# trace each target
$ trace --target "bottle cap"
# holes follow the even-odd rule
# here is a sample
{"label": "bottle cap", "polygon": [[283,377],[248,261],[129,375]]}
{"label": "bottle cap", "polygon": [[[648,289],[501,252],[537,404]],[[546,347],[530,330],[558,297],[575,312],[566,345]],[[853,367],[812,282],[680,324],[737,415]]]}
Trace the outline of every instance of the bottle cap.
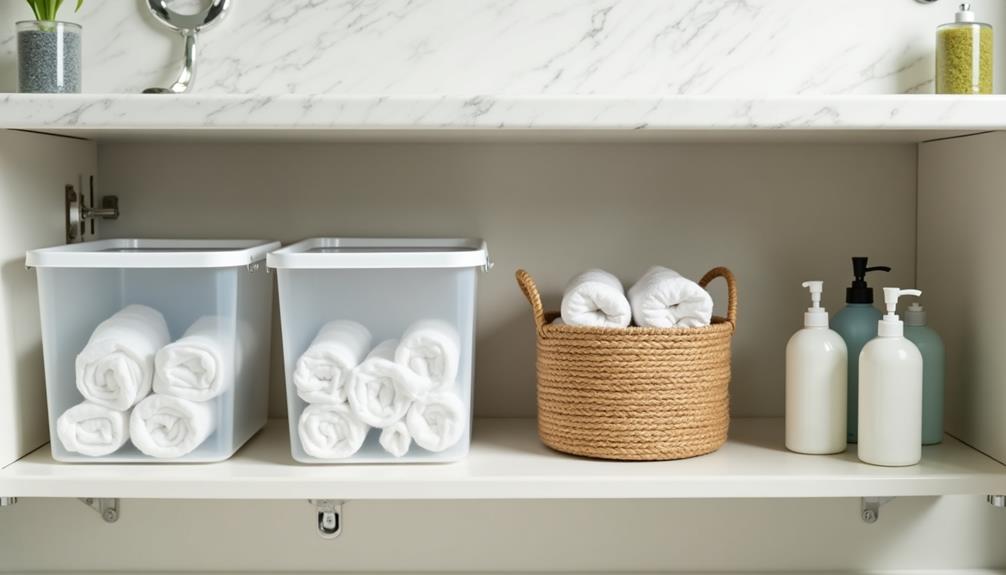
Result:
{"label": "bottle cap", "polygon": [[829,327],[828,314],[826,310],[820,306],[821,294],[823,290],[823,281],[814,280],[803,282],[802,286],[810,290],[812,305],[807,311],[804,316],[804,327]]}
{"label": "bottle cap", "polygon": [[904,321],[905,325],[914,327],[925,326],[927,321],[926,311],[921,305],[916,302],[911,304],[906,310],[904,314]]}
{"label": "bottle cap", "polygon": [[971,23],[975,22],[975,14],[972,10],[971,3],[961,3],[958,11],[955,16],[955,21],[958,23]]}
{"label": "bottle cap", "polygon": [[896,313],[898,300],[901,296],[908,295],[919,297],[923,294],[920,290],[912,289],[900,289],[896,287],[883,287],[885,302],[887,312],[878,323],[878,337],[903,337],[903,324]]}
{"label": "bottle cap", "polygon": [[857,303],[872,304],[874,301],[874,293],[872,288],[867,285],[865,277],[867,272],[878,271],[890,272],[892,268],[885,266],[867,267],[868,257],[853,257],[854,279],[851,286],[846,289],[846,303]]}

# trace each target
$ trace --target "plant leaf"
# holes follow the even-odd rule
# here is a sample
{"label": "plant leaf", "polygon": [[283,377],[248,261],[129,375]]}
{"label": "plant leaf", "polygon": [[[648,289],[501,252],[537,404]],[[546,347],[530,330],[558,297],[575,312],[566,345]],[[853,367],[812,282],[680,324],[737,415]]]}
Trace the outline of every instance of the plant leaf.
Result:
{"label": "plant leaf", "polygon": [[26,0],[26,1],[31,8],[36,20],[42,20],[37,9],[35,0]]}
{"label": "plant leaf", "polygon": [[76,6],[74,12],[78,12],[82,6],[84,0],[77,0]]}

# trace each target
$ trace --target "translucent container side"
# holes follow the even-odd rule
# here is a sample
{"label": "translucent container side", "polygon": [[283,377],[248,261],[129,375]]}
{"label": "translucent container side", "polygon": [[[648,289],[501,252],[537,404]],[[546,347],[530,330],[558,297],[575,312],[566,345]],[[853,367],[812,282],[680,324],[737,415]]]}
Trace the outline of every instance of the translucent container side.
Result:
{"label": "translucent container side", "polygon": [[[475,308],[477,270],[473,268],[450,269],[381,269],[345,270],[277,269],[280,304],[292,457],[302,463],[354,464],[371,463],[447,462],[460,460],[467,455],[470,443],[473,392]],[[318,459],[307,454],[302,447],[298,432],[299,418],[308,404],[298,396],[292,379],[297,360],[306,350],[322,326],[336,318],[358,321],[371,331],[374,345],[387,339],[398,339],[413,322],[426,319],[438,319],[448,322],[457,329],[460,341],[459,371],[454,389],[467,411],[467,423],[461,439],[452,447],[440,452],[430,452],[413,443],[405,456],[395,457],[385,451],[378,442],[381,429],[371,428],[360,450],[351,457],[339,459]]]}
{"label": "translucent container side", "polygon": [[[243,268],[209,269],[138,269],[38,268],[44,357],[50,426],[51,448],[54,460],[68,462],[212,462],[227,459],[265,422],[265,399],[267,393],[268,354],[256,355],[252,362],[245,362],[243,348],[268,348],[271,283],[263,270],[252,273]],[[94,457],[68,451],[57,436],[56,421],[63,412],[84,400],[76,386],[75,361],[96,327],[129,304],[142,304],[157,310],[164,316],[172,341],[179,339],[191,325],[202,317],[216,317],[216,341],[233,343],[223,349],[233,363],[234,385],[218,396],[208,400],[215,423],[215,430],[195,450],[176,458],[155,458],[142,453],[130,441],[111,455]],[[260,403],[257,411],[249,407]]]}

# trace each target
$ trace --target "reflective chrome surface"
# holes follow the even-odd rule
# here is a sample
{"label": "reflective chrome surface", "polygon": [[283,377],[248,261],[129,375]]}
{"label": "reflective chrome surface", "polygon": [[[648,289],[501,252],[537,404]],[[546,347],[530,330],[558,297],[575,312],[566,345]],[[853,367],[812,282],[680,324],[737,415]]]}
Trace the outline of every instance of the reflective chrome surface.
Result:
{"label": "reflective chrome surface", "polygon": [[173,11],[168,5],[168,0],[147,0],[149,11],[157,19],[170,28],[179,32],[185,41],[185,56],[183,66],[176,81],[170,86],[166,88],[147,88],[143,93],[156,94],[178,94],[190,91],[195,80],[197,59],[197,37],[199,32],[221,21],[227,12],[231,4],[231,0],[211,0],[205,8],[193,14],[184,14]]}

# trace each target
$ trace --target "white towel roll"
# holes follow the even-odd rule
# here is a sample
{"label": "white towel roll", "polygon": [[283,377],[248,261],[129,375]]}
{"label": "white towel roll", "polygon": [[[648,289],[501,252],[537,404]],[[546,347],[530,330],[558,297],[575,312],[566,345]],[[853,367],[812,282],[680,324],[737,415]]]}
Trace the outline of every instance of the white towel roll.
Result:
{"label": "white towel roll", "polygon": [[200,318],[187,329],[182,338],[162,348],[155,356],[155,376],[153,387],[155,393],[170,395],[193,401],[207,401],[225,392],[233,386],[235,363],[233,333],[223,317],[215,316],[205,316]]}
{"label": "white towel roll", "polygon": [[361,448],[369,430],[368,426],[358,419],[346,404],[318,404],[307,406],[301,414],[298,424],[298,434],[303,450],[310,456],[321,459],[338,459],[350,457]]}
{"label": "white towel roll", "polygon": [[432,381],[435,388],[454,384],[458,373],[460,357],[460,339],[457,329],[446,321],[435,319],[415,321],[406,329],[394,354],[395,361],[423,377],[427,377]]}
{"label": "white towel roll", "polygon": [[181,457],[191,452],[204,442],[216,430],[216,403],[195,402],[167,395],[153,394],[136,405],[130,418],[130,434],[133,444],[143,453],[156,458],[174,458]]}
{"label": "white towel roll", "polygon": [[561,306],[561,316],[565,324],[572,326],[621,328],[629,325],[632,319],[632,311],[621,283],[614,275],[599,269],[591,269],[576,276],[568,283],[564,291]]}
{"label": "white towel roll", "polygon": [[382,447],[389,453],[396,457],[401,457],[408,453],[412,441],[412,437],[408,430],[407,426],[403,421],[399,421],[383,429],[380,435],[379,442]]}
{"label": "white towel roll", "polygon": [[129,412],[118,411],[91,402],[85,401],[66,410],[57,420],[57,436],[66,450],[89,456],[97,457],[112,454],[124,445],[129,438]]}
{"label": "white towel roll", "polygon": [[154,372],[155,353],[170,342],[169,330],[161,313],[149,307],[140,305],[129,305],[97,326],[85,347],[76,358],[75,364],[76,386],[85,399],[97,404],[121,411],[127,410],[151,391]]}
{"label": "white towel roll", "polygon": [[683,327],[701,327],[710,325],[714,302],[708,292],[696,283],[665,267],[654,266],[630,288],[628,293],[637,326],[662,328]]}
{"label": "white towel roll", "polygon": [[417,445],[432,452],[441,452],[455,445],[460,439],[468,425],[466,410],[460,399],[452,392],[439,391],[430,394],[425,401],[418,401],[413,404],[408,413],[406,419],[408,430]]}
{"label": "white towel roll", "polygon": [[350,405],[353,411],[363,422],[375,427],[384,428],[404,418],[414,399],[425,396],[432,384],[431,379],[419,375],[394,361],[395,350],[401,344],[396,340],[386,340],[373,349],[363,362],[351,373],[346,389]]}
{"label": "white towel roll", "polygon": [[366,327],[356,322],[347,320],[336,320],[325,324],[318,333],[307,350],[297,361],[293,377],[298,396],[308,403],[321,403],[334,404],[347,402],[345,386],[352,370],[362,362],[371,347],[372,335]]}

